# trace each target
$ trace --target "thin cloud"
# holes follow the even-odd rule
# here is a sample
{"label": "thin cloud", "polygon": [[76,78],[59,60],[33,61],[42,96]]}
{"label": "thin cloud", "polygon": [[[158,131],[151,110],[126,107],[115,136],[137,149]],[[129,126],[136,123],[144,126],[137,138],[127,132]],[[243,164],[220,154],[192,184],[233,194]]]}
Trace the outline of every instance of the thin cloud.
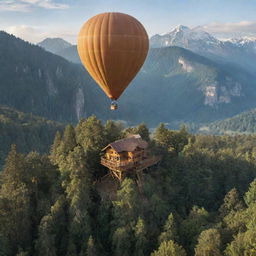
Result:
{"label": "thin cloud", "polygon": [[256,34],[256,21],[240,21],[242,22],[232,23],[217,23],[217,22],[202,26],[203,29],[208,32],[213,34],[228,35],[226,36],[239,35],[244,36],[246,35],[251,36],[255,36]]}
{"label": "thin cloud", "polygon": [[0,11],[12,11],[25,12],[32,11],[34,7],[35,8],[54,9],[67,9],[69,6],[66,4],[59,3],[55,2],[52,0],[1,0],[0,3]]}
{"label": "thin cloud", "polygon": [[55,30],[49,31],[49,28],[32,26],[23,25],[19,25],[17,26],[11,26],[4,29],[7,33],[12,34],[26,41],[33,43],[37,43],[45,39],[46,38],[54,38],[59,37],[64,39],[72,43],[75,43],[77,37],[78,31],[70,30]]}

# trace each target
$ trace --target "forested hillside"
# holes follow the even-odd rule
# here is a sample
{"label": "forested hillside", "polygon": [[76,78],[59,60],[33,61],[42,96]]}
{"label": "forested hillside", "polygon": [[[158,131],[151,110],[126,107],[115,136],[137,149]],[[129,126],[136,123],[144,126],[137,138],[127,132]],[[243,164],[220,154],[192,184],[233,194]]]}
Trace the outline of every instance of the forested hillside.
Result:
{"label": "forested hillside", "polygon": [[28,43],[4,32],[0,31],[0,104],[11,107],[23,112],[33,113],[48,119],[63,122],[78,122],[80,118],[95,114],[100,118],[104,118],[108,109],[109,102],[82,66],[73,64],[62,58],[46,51],[40,47]]}
{"label": "forested hillside", "polygon": [[4,106],[0,106],[0,132],[1,136],[0,141],[0,166],[2,166],[12,144],[16,144],[19,151],[25,153],[32,151],[37,151],[41,153],[48,153],[54,137],[57,131],[63,131],[64,125],[57,122],[47,120],[43,118],[29,114],[24,113]]}
{"label": "forested hillside", "polygon": [[[138,124],[142,120],[152,127],[156,127],[159,122],[170,123],[170,124],[187,122],[204,123],[226,118],[255,107],[255,76],[239,66],[235,63],[224,64],[221,62],[213,61],[208,58],[180,47],[173,46],[169,47],[150,49],[146,62],[139,73],[118,101],[120,106],[118,111],[114,114],[105,112],[103,118],[108,119],[124,120],[130,125]],[[73,62],[81,63],[77,51],[76,46],[72,46],[55,53]],[[97,102],[103,100],[100,98],[94,98]]]}
{"label": "forested hillside", "polygon": [[[9,153],[1,175],[0,202],[0,255],[27,255],[90,256],[105,255],[114,256],[148,255],[155,256],[170,255],[174,256],[197,255],[254,256],[256,252],[255,230],[256,208],[256,173],[256,149],[255,144],[256,136],[224,136],[190,135],[183,126],[179,131],[168,130],[162,123],[150,138],[148,130],[144,124],[124,130],[120,124],[109,121],[104,125],[93,115],[91,118],[81,120],[76,127],[70,125],[66,126],[64,133],[57,133],[49,156],[42,156],[37,153],[19,154],[14,145]],[[150,142],[151,151],[163,157],[160,165],[145,172],[143,176],[143,186],[139,188],[135,176],[126,177],[120,185],[112,179],[112,194],[102,188],[107,170],[99,164],[101,149],[109,143],[130,133],[137,133]]]}
{"label": "forested hillside", "polygon": [[247,133],[247,134],[256,132],[256,110],[252,108],[252,110],[244,112],[231,118],[229,118],[219,121],[214,122],[200,127],[198,131],[203,133],[214,134],[236,134]]}

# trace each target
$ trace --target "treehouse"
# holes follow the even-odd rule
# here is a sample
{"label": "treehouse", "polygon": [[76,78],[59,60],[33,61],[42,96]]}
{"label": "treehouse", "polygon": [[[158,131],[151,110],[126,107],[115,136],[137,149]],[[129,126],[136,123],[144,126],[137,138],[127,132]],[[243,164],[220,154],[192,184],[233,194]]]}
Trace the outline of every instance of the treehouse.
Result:
{"label": "treehouse", "polygon": [[148,143],[142,139],[140,135],[132,135],[128,137],[114,142],[109,144],[102,150],[104,154],[101,158],[101,164],[108,168],[110,171],[110,173],[120,181],[129,173],[136,173],[139,179],[139,172],[143,171],[143,170],[156,164],[160,161],[160,157],[150,155],[148,148]]}

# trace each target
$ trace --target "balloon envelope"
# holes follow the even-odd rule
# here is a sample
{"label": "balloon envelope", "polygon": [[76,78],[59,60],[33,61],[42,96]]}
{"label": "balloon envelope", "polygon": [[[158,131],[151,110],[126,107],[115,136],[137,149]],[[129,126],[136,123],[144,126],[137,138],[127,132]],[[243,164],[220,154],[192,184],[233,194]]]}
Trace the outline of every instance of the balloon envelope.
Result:
{"label": "balloon envelope", "polygon": [[78,37],[78,53],[83,64],[90,74],[108,96],[110,98],[114,100],[118,99],[122,93],[139,71],[145,60],[148,52],[149,44],[148,36],[146,31],[141,23],[130,15],[119,13],[102,13],[91,18],[82,27]]}

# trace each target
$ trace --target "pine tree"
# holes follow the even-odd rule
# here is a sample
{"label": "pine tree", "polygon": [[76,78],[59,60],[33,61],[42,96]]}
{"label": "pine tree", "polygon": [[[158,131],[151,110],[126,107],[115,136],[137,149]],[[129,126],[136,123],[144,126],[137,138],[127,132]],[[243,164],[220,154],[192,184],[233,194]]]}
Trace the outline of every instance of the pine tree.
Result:
{"label": "pine tree", "polygon": [[155,251],[150,255],[153,256],[186,256],[186,253],[184,249],[173,241],[171,240],[169,241],[165,241],[161,243],[157,251]]}
{"label": "pine tree", "polygon": [[18,185],[21,183],[26,181],[26,168],[25,159],[24,155],[18,153],[16,149],[16,145],[12,145],[11,148],[11,149],[7,157],[3,172],[3,178],[6,184],[7,183],[14,183]]}
{"label": "pine tree", "polygon": [[120,255],[124,256],[128,256],[132,255],[132,231],[130,227],[126,226],[127,227],[123,226],[125,227],[120,227],[116,229],[113,235],[113,248],[114,256],[120,256]]}
{"label": "pine tree", "polygon": [[128,178],[125,178],[122,183],[120,188],[117,192],[117,197],[116,201],[113,202],[114,206],[114,222],[117,227],[124,226],[130,224],[131,222],[136,220],[138,216],[139,207],[138,202],[138,192],[136,188],[136,186],[133,180]]}
{"label": "pine tree", "polygon": [[150,141],[149,131],[146,125],[146,124],[143,123],[141,124],[136,127],[135,128],[135,133],[140,135],[142,138],[144,140],[148,142]]}
{"label": "pine tree", "polygon": [[73,126],[69,124],[69,125],[66,126],[63,137],[62,144],[62,151],[64,154],[68,154],[68,152],[72,151],[76,146],[77,144],[76,140],[76,136],[75,131]]}
{"label": "pine tree", "polygon": [[134,230],[135,242],[135,247],[133,255],[136,256],[142,256],[146,255],[147,249],[147,244],[148,242],[146,236],[146,231],[145,224],[142,218],[139,217],[136,225]]}
{"label": "pine tree", "polygon": [[53,145],[51,146],[50,157],[51,160],[53,164],[57,164],[58,162],[57,163],[58,155],[58,149],[60,145],[62,140],[62,136],[60,132],[58,130],[55,136]]}
{"label": "pine tree", "polygon": [[121,133],[123,129],[123,126],[119,123],[115,122],[111,120],[108,120],[105,125],[105,132],[106,144],[108,144],[112,142],[121,138]]}
{"label": "pine tree", "polygon": [[88,240],[87,247],[86,256],[97,256],[98,254],[97,255],[97,250],[95,246],[94,240],[92,236],[90,236]]}
{"label": "pine tree", "polygon": [[92,204],[90,196],[91,192],[91,177],[86,164],[87,163],[86,159],[85,154],[81,146],[77,146],[74,151],[70,153],[67,159],[70,165],[69,167],[71,171],[70,174],[70,181],[67,185],[66,190],[67,198],[69,202],[69,232],[70,244],[73,244],[75,247],[77,252],[80,252],[82,248],[82,242],[87,241],[91,232],[91,220],[89,212],[92,210]]}
{"label": "pine tree", "polygon": [[53,221],[53,217],[51,215],[47,215],[49,216],[46,216],[41,220],[39,230],[39,238],[36,245],[37,254],[40,256],[56,256],[55,237],[56,235],[54,231]]}
{"label": "pine tree", "polygon": [[256,178],[250,185],[249,189],[247,193],[245,193],[244,199],[248,207],[252,204],[255,203],[256,203]]}
{"label": "pine tree", "polygon": [[221,250],[221,238],[219,233],[217,229],[208,229],[203,231],[202,231],[198,239],[198,244],[196,245],[195,252],[195,256],[220,256],[222,255]]}
{"label": "pine tree", "polygon": [[27,248],[31,247],[31,228],[32,224],[31,219],[30,198],[30,194],[24,183],[18,185],[14,183],[6,183],[1,187],[0,194],[0,233],[3,237],[8,238],[9,249],[10,249],[12,255],[16,253],[19,248]]}
{"label": "pine tree", "polygon": [[177,242],[178,240],[177,229],[173,214],[171,213],[170,213],[164,227],[164,231],[160,234],[159,239],[159,243],[160,245],[163,241],[167,241],[172,240]]}
{"label": "pine tree", "polygon": [[221,218],[222,217],[224,217],[230,213],[235,212],[244,208],[243,205],[242,201],[239,199],[239,195],[237,190],[235,189],[237,188],[233,188],[233,189],[229,191],[226,195],[224,199],[224,203],[221,206],[219,210]]}

